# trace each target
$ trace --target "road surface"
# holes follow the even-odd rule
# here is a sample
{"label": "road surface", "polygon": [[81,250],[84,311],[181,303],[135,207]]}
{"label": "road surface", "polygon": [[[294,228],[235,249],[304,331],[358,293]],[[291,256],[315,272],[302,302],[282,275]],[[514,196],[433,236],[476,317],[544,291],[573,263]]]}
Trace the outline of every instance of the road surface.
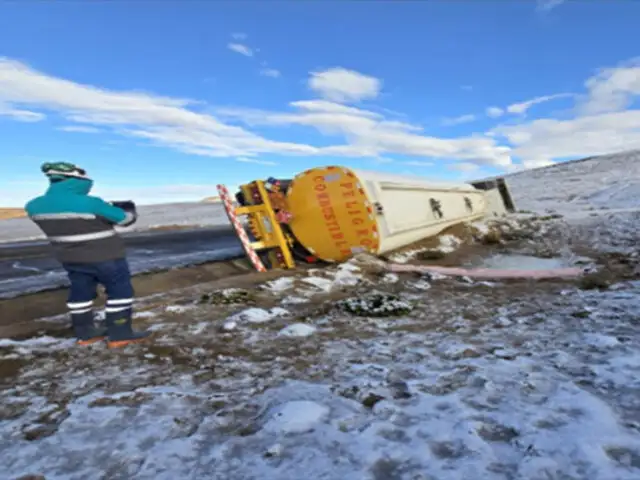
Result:
{"label": "road surface", "polygon": [[[231,227],[225,225],[189,230],[135,233],[123,235],[128,248],[129,261],[133,274],[138,273],[242,257],[243,251],[240,243]],[[50,249],[47,243],[42,241],[23,242],[0,244],[0,298],[8,298],[22,294],[51,289],[66,285],[66,276],[59,263],[51,257]]]}

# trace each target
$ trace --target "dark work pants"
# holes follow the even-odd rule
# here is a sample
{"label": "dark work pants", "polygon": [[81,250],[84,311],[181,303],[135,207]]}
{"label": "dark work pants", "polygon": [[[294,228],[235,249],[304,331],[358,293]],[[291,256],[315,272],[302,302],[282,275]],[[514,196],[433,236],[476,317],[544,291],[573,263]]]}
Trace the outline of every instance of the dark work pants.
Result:
{"label": "dark work pants", "polygon": [[99,284],[104,286],[107,296],[106,313],[124,312],[132,308],[134,292],[132,287],[130,270],[126,258],[119,259],[102,262],[81,264],[67,263],[63,264],[71,284],[67,304],[71,314],[83,314],[91,311],[97,295],[97,288]]}

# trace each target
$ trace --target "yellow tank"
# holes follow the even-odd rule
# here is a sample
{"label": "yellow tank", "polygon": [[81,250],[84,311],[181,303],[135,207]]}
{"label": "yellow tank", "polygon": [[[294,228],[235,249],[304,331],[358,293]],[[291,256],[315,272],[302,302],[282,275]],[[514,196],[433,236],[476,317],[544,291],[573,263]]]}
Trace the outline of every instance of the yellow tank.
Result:
{"label": "yellow tank", "polygon": [[[310,169],[295,176],[282,190],[265,188],[271,184],[258,181],[240,186],[245,206],[237,209],[237,213],[249,215],[254,239],[253,248],[277,251],[279,260],[272,261],[288,268],[293,264],[289,250],[298,244],[318,258],[327,262],[341,262],[359,252],[368,252],[377,255],[392,251],[437,234],[455,224],[476,220],[486,216],[503,214],[514,209],[505,181],[484,182],[477,188],[471,184],[435,182],[412,177],[350,169],[337,165]],[[286,246],[281,239],[288,239]]]}

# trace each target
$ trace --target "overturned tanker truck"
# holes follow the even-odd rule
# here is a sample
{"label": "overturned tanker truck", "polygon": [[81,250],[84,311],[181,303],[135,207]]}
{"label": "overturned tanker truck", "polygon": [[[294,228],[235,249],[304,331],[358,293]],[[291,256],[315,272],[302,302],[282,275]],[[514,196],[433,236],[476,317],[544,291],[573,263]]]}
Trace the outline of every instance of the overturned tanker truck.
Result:
{"label": "overturned tanker truck", "polygon": [[234,199],[224,185],[217,186],[224,207],[249,259],[258,271],[276,268],[294,269],[296,262],[312,263],[321,262],[333,263],[345,261],[355,254],[365,252],[375,255],[385,254],[437,234],[453,225],[514,212],[515,206],[503,177],[471,184],[431,182],[420,178],[357,170],[336,166],[326,166],[307,170],[290,179],[277,179],[257,180],[241,185]]}

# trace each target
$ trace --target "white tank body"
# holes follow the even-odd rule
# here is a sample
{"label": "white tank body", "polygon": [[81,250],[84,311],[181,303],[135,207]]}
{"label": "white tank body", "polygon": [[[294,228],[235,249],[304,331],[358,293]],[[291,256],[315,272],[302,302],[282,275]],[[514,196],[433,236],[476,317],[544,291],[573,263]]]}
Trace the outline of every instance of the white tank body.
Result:
{"label": "white tank body", "polygon": [[485,196],[486,192],[464,183],[436,182],[414,177],[352,169],[375,210],[379,239],[377,253],[382,254],[438,234],[445,229],[455,224],[477,220],[487,215],[488,202]]}

